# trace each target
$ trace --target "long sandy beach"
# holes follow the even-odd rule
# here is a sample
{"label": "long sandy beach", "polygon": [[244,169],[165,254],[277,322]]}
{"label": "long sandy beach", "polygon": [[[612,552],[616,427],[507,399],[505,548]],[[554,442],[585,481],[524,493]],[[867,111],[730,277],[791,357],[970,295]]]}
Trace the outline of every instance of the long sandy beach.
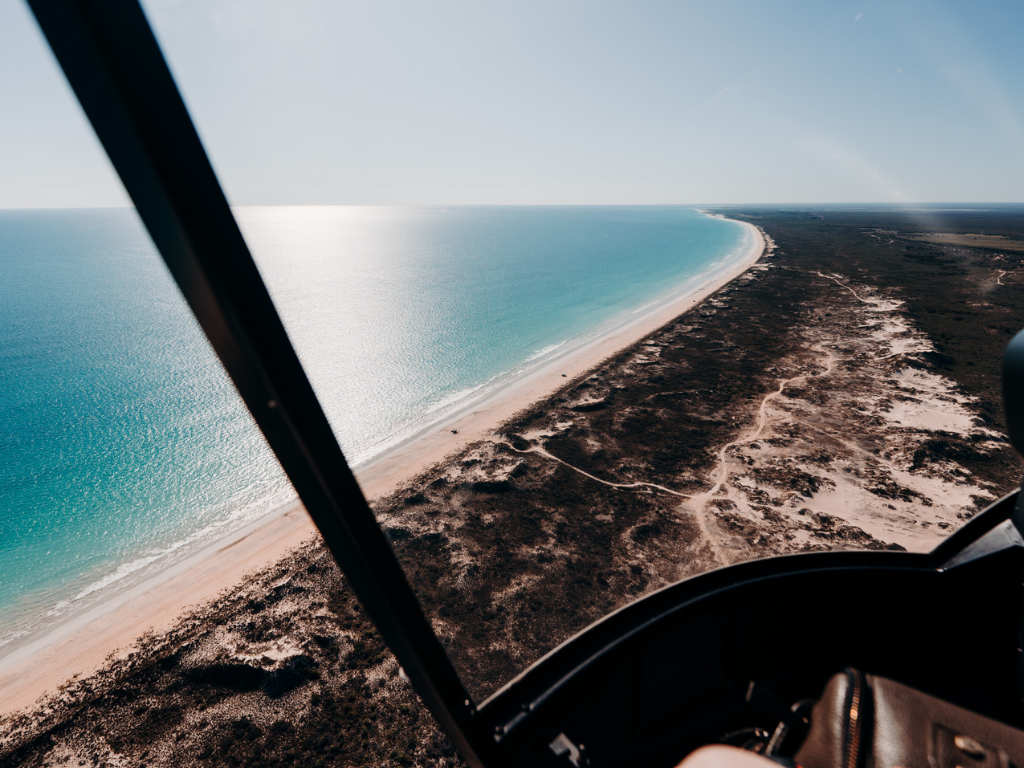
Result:
{"label": "long sandy beach", "polygon": [[[167,630],[184,612],[243,581],[246,575],[280,559],[290,550],[317,533],[303,509],[297,503],[200,552],[185,561],[59,627],[46,636],[15,650],[0,661],[0,715],[31,706],[39,697],[55,691],[67,680],[96,671],[110,655],[130,654],[134,641],[146,633]],[[624,319],[607,334],[552,360],[449,416],[443,424],[413,436],[355,472],[367,498],[373,500],[387,495],[405,482],[470,443],[478,441],[515,414],[601,362],[679,316],[749,269],[761,257],[765,243],[759,230],[747,223],[752,235],[751,246],[738,260],[702,285],[683,290]]]}
{"label": "long sandy beach", "polygon": [[[688,578],[751,560],[833,550],[931,550],[982,508],[1019,486],[1020,464],[1000,419],[1001,387],[997,371],[1008,334],[992,334],[1024,291],[1024,266],[934,244],[910,250],[898,233],[918,233],[914,215],[878,214],[898,234],[881,236],[860,211],[806,216],[760,208],[728,215],[755,224],[765,236],[762,259],[692,309],[670,318],[730,276],[707,273],[678,288],[674,307],[648,305],[617,328],[593,328],[590,349],[559,347],[535,379],[505,380],[458,414],[432,424],[371,466],[356,467],[412,587],[471,700],[482,702],[546,654],[611,613]],[[221,765],[233,762],[384,764],[457,765],[456,753],[407,681],[329,554],[296,509],[217,546],[205,558],[153,582],[146,595],[78,628],[75,640],[36,650],[36,666],[4,689],[8,714],[0,716],[0,764]],[[34,698],[88,662],[100,667],[31,705]],[[955,316],[941,312],[953,304],[972,310]],[[610,351],[667,318],[635,343]],[[132,639],[149,626],[164,630]]]}

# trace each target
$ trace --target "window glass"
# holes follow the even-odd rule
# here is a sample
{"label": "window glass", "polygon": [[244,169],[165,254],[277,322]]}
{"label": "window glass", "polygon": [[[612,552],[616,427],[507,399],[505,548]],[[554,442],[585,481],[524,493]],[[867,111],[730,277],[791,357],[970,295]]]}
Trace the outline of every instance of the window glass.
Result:
{"label": "window glass", "polygon": [[[435,629],[475,698],[486,696],[571,635],[633,600],[678,580],[743,560],[825,549],[869,548],[926,551],[1020,479],[999,406],[998,358],[1014,327],[1024,236],[1020,208],[979,202],[1018,198],[1024,142],[1019,104],[1021,57],[1008,10],[992,7],[967,18],[950,5],[859,8],[565,4],[248,3],[150,0],[144,4],[246,239],[335,432]],[[12,60],[38,61],[27,84],[0,67],[11,100],[41,108],[4,126],[15,146],[0,219],[0,324],[2,487],[7,526],[0,540],[2,643],[18,649],[115,595],[128,595],[242,536],[295,509],[295,497],[167,275],[54,66],[31,33]],[[919,205],[917,200],[966,199],[972,204]]]}

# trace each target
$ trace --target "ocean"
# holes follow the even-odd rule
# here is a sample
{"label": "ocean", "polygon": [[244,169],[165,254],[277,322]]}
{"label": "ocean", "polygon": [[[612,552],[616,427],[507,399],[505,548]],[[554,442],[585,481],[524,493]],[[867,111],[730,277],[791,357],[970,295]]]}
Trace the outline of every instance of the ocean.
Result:
{"label": "ocean", "polygon": [[[175,287],[133,209],[75,210],[0,210],[0,504],[0,655],[295,500],[293,492]],[[591,340],[670,294],[697,287],[734,264],[751,246],[748,228],[683,207],[240,207],[235,214],[350,464],[359,467],[416,432],[436,427],[466,403]]]}

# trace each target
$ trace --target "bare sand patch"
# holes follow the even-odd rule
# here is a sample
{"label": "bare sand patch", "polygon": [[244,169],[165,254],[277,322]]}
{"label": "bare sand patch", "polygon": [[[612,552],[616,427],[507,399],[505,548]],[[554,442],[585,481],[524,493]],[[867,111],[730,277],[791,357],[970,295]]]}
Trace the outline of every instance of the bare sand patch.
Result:
{"label": "bare sand patch", "polygon": [[854,300],[845,307],[832,307],[832,323],[804,329],[803,350],[780,362],[779,369],[793,372],[761,401],[754,426],[720,451],[710,490],[685,504],[703,523],[712,548],[724,563],[746,558],[752,554],[745,539],[729,534],[739,517],[775,540],[775,552],[797,551],[827,543],[834,548],[895,545],[913,551],[930,551],[980,499],[994,499],[994,494],[954,463],[935,458],[922,463],[921,446],[947,433],[967,437],[999,437],[983,426],[970,408],[973,399],[959,392],[955,382],[913,364],[933,346],[899,314],[901,302],[864,287],[853,289],[841,275],[821,275],[843,288]]}

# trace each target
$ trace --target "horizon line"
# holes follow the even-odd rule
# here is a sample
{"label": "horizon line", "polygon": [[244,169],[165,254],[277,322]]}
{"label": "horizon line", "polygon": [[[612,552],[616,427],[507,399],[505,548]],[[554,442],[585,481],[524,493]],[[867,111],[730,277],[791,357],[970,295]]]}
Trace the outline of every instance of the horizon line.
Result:
{"label": "horizon line", "polygon": [[[673,207],[696,208],[751,208],[782,207],[786,208],[845,207],[859,208],[864,207],[879,207],[911,210],[920,207],[956,206],[974,208],[989,206],[1001,207],[1012,206],[1024,206],[1024,200],[1012,201],[927,201],[905,202],[856,201],[712,203],[467,203],[463,202],[429,203],[262,203],[230,204],[229,208],[280,208],[284,207],[305,208],[350,207],[429,207],[437,208],[454,207],[592,207]],[[113,210],[135,209],[135,205],[72,205],[68,206],[38,206],[0,207],[0,211]]]}

